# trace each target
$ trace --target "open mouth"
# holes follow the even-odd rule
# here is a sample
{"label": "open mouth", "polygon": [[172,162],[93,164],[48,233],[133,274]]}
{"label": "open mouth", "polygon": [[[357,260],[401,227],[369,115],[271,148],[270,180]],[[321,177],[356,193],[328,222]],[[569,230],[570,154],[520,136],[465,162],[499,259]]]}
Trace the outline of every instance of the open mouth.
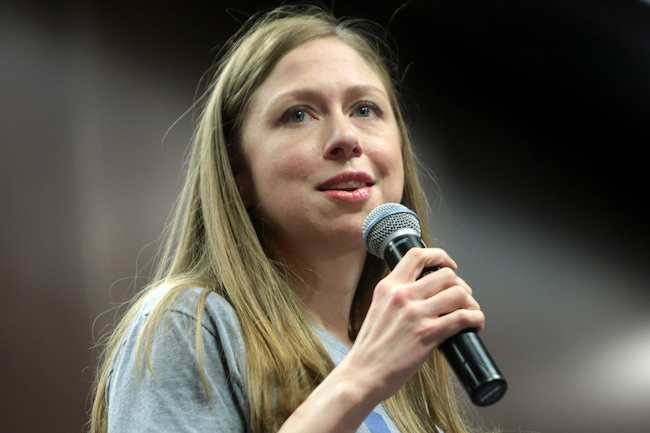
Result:
{"label": "open mouth", "polygon": [[349,203],[364,202],[370,197],[372,185],[364,185],[357,187],[341,187],[325,189],[321,189],[322,193],[331,199],[338,202],[345,202]]}
{"label": "open mouth", "polygon": [[322,186],[318,187],[318,191],[347,191],[349,192],[357,190],[361,188],[369,187],[373,185],[373,182],[365,183],[356,182],[353,184],[348,183],[344,184],[340,184],[328,186]]}
{"label": "open mouth", "polygon": [[358,189],[366,187],[371,185],[363,185],[365,186],[356,187],[338,188],[334,188],[318,189],[321,191],[345,191],[350,192],[358,190]]}
{"label": "open mouth", "polygon": [[339,174],[328,179],[319,185],[317,189],[322,192],[332,200],[344,202],[361,202],[367,200],[371,193],[371,187],[375,184],[374,180],[368,173],[361,171],[347,171]]}

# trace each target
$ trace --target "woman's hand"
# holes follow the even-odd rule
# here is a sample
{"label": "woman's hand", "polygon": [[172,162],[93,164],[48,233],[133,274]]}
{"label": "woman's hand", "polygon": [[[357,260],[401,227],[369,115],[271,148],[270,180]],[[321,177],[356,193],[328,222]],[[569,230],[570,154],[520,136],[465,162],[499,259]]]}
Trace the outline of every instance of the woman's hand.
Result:
{"label": "woman's hand", "polygon": [[[355,432],[374,407],[395,393],[429,356],[431,351],[451,336],[467,328],[484,328],[484,317],[478,304],[471,295],[472,289],[456,275],[457,265],[442,249],[413,248],[409,251],[390,274],[377,284],[368,313],[353,346],[341,363],[321,382],[307,399],[286,421],[278,433],[290,433],[303,431],[349,433]],[[424,269],[429,267],[441,268],[415,281]]]}
{"label": "woman's hand", "polygon": [[[472,296],[472,290],[466,282],[456,275],[457,265],[442,249],[428,248],[412,248],[397,265],[375,288],[373,298],[364,322],[352,348],[337,369],[345,371],[360,387],[373,404],[377,404],[394,394],[430,355],[431,351],[448,338],[467,328],[483,329],[485,320],[479,305]],[[438,266],[436,271],[417,279],[424,269]]]}

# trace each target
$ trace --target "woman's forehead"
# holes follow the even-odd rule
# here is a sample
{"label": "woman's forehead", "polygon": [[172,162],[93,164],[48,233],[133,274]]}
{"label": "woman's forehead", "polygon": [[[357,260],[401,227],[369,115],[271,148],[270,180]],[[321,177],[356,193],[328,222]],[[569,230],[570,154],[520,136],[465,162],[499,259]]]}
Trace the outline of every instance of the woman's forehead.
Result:
{"label": "woman's forehead", "polygon": [[336,37],[329,37],[308,42],[295,48],[285,55],[275,66],[269,75],[257,90],[253,102],[260,109],[264,110],[264,106],[275,101],[283,95],[298,93],[302,89],[309,89],[326,94],[342,93],[347,92],[351,89],[373,89],[387,97],[385,87],[375,70],[351,47]]}

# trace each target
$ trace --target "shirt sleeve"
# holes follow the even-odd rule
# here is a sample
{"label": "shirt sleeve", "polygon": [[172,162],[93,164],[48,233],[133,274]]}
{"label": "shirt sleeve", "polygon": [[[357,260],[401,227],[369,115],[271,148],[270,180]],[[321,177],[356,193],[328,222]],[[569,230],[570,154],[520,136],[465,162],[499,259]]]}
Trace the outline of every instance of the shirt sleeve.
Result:
{"label": "shirt sleeve", "polygon": [[110,375],[108,393],[108,433],[154,432],[159,433],[243,433],[247,431],[246,406],[241,378],[236,370],[240,367],[232,364],[237,357],[233,342],[223,339],[228,336],[214,328],[215,320],[208,320],[208,326],[201,324],[204,347],[204,365],[210,396],[208,400],[199,377],[195,345],[196,319],[185,310],[169,310],[164,313],[153,341],[151,355],[151,370],[144,368],[142,376],[136,366],[136,349],[137,337],[144,325],[146,316],[136,322],[130,333],[126,336]]}

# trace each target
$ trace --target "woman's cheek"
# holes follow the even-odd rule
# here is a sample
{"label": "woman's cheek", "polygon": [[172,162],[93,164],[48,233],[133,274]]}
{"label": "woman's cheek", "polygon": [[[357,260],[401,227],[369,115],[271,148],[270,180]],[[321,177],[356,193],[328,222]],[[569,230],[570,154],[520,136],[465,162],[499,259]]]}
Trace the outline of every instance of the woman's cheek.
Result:
{"label": "woman's cheek", "polygon": [[308,177],[308,175],[314,171],[313,163],[310,159],[298,154],[287,154],[280,159],[276,161],[276,168],[273,172],[280,174],[285,179],[289,180],[304,179]]}

